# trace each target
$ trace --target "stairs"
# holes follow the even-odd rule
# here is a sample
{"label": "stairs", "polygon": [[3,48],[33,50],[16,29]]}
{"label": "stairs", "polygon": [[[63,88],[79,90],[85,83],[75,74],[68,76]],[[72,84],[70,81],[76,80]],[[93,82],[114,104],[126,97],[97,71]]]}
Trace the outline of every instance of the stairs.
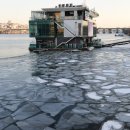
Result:
{"label": "stairs", "polygon": [[63,28],[65,28],[74,36],[68,39],[66,40],[68,41],[64,41],[65,39],[66,38],[62,38],[62,40],[55,48],[61,47],[63,45],[67,44],[75,38],[78,37],[71,31],[69,31],[71,30],[66,27],[61,25],[55,21],[55,25],[56,23],[58,27]]}
{"label": "stairs", "polygon": [[55,47],[56,48],[57,48],[63,45],[68,43],[74,39],[76,37],[73,37],[71,38],[65,42],[62,42]]}
{"label": "stairs", "polygon": [[70,32],[70,28],[69,30],[65,25],[63,26],[61,25],[55,21],[55,25],[56,23],[58,27],[59,26],[61,28],[66,28],[72,35],[76,37],[76,36],[71,30]]}

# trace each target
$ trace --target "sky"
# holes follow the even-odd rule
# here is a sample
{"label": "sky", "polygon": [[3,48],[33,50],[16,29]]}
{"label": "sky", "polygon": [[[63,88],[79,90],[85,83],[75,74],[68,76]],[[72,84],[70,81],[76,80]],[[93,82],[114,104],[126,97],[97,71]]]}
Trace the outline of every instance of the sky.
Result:
{"label": "sky", "polygon": [[[10,20],[15,23],[28,24],[28,21],[31,15],[31,10],[41,10],[41,8],[48,7],[54,7],[59,4],[62,3],[84,4],[85,0],[52,0],[54,1],[48,0],[0,0],[1,1],[0,8],[0,23],[4,22],[4,23]],[[99,27],[130,27],[130,0],[86,0],[86,3],[89,8],[90,6],[90,9],[95,8],[95,10],[99,13],[99,17],[97,18],[96,19],[98,28]]]}

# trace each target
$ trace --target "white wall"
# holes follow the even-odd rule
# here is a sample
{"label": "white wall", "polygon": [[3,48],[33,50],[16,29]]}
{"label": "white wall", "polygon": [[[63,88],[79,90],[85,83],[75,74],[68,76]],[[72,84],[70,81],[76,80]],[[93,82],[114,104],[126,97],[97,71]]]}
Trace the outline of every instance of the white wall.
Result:
{"label": "white wall", "polygon": [[[82,20],[64,20],[64,25],[66,28],[64,28],[64,37],[74,37],[74,35],[73,34],[75,34],[76,36],[78,36],[78,23],[81,23],[81,26],[82,26]],[[69,29],[73,34],[70,33],[67,29]],[[81,33],[82,33],[82,27],[81,27]],[[66,28],[68,28],[66,29]],[[82,34],[81,35],[82,35]]]}

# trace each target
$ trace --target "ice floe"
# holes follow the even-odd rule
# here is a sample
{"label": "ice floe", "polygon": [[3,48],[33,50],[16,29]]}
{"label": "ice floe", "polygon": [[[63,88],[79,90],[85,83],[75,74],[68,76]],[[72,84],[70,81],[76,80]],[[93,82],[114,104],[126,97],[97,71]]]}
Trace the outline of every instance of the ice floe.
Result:
{"label": "ice floe", "polygon": [[112,120],[105,122],[103,125],[101,130],[123,130],[123,123],[120,122],[115,120]]}
{"label": "ice floe", "polygon": [[72,110],[73,113],[83,115],[90,113],[91,112],[87,110],[79,107],[75,108]]}
{"label": "ice floe", "polygon": [[62,63],[58,63],[58,65],[65,65],[67,63],[63,62]]}
{"label": "ice floe", "polygon": [[113,96],[106,96],[106,100],[109,102],[121,102],[117,97]]}
{"label": "ice floe", "polygon": [[96,94],[98,93],[94,92],[90,92],[85,95],[92,99],[97,100],[101,100],[103,98],[100,96]]}
{"label": "ice floe", "polygon": [[55,82],[51,84],[51,85],[59,87],[57,86],[61,87],[59,86],[64,86],[64,84],[63,83],[59,83]]}
{"label": "ice floe", "polygon": [[88,72],[83,72],[79,75],[84,75],[82,76],[88,75],[92,75],[94,73]]}
{"label": "ice floe", "polygon": [[103,86],[102,89],[111,89],[117,87],[117,85],[115,84],[110,84],[112,85]]}
{"label": "ice floe", "polygon": [[103,70],[103,73],[118,73],[118,71],[114,70]]}
{"label": "ice floe", "polygon": [[67,62],[72,63],[78,62],[78,60],[70,60]]}
{"label": "ice floe", "polygon": [[90,89],[90,85],[88,84],[81,84],[82,85],[78,87],[80,88],[85,89]]}
{"label": "ice floe", "polygon": [[43,83],[47,83],[48,81],[40,78],[40,77],[33,76],[35,77],[28,78],[26,81],[27,83],[32,84]]}
{"label": "ice floe", "polygon": [[85,80],[89,83],[100,83],[102,81],[98,80]]}
{"label": "ice floe", "polygon": [[67,60],[69,58],[67,57],[62,57],[59,59],[63,60]]}
{"label": "ice floe", "polygon": [[117,119],[124,122],[129,122],[130,124],[130,113],[120,112],[122,113],[118,113],[116,116],[116,120]]}
{"label": "ice floe", "polygon": [[119,89],[114,89],[114,91],[117,95],[121,95],[130,94],[130,88],[121,88]]}
{"label": "ice floe", "polygon": [[49,81],[42,79],[39,77],[37,77],[36,80],[40,83],[45,83]]}
{"label": "ice floe", "polygon": [[64,78],[60,78],[62,79],[58,79],[57,82],[69,84],[75,84],[75,82],[70,79]]}
{"label": "ice floe", "polygon": [[50,113],[51,116],[56,116],[59,112],[60,114],[60,110],[61,111],[65,108],[73,104],[67,103],[47,103],[41,107],[41,110],[47,113]]}
{"label": "ice floe", "polygon": [[111,91],[110,90],[106,90],[101,94],[106,95],[107,95],[111,93]]}
{"label": "ice floe", "polygon": [[54,63],[50,62],[46,62],[46,65],[52,65]]}
{"label": "ice floe", "polygon": [[107,78],[102,76],[95,76],[95,79],[102,80],[107,80]]}

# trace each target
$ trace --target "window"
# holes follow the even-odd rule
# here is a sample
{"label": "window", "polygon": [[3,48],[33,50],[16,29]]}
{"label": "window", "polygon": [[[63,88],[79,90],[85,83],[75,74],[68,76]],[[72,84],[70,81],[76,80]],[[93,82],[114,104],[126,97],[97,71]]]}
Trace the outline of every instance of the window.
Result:
{"label": "window", "polygon": [[81,23],[78,23],[78,35],[81,36]]}
{"label": "window", "polygon": [[74,16],[74,11],[65,11],[65,16]]}

